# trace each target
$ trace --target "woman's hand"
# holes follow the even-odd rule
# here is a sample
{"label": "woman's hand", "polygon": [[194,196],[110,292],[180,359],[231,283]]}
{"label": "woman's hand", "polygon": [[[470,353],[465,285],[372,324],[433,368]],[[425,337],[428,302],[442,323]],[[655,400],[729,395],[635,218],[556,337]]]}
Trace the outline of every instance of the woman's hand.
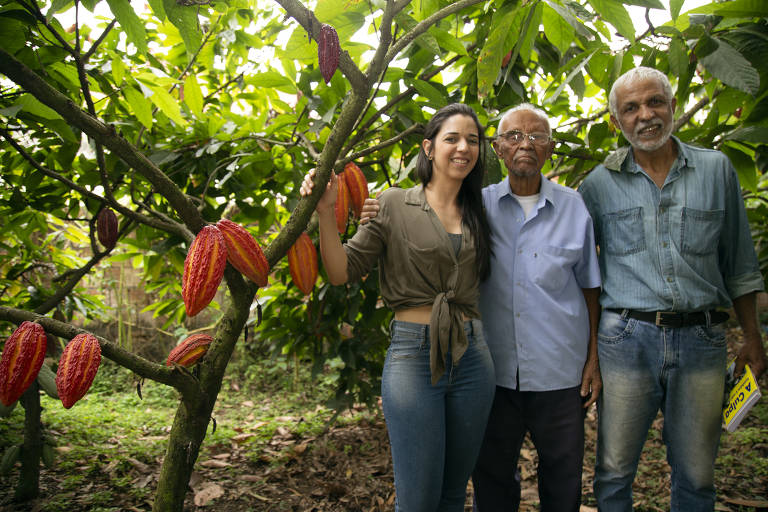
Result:
{"label": "woman's hand", "polygon": [[[331,178],[328,183],[325,191],[318,203],[315,209],[319,212],[325,212],[329,211],[333,212],[335,205],[338,189],[338,176],[332,171]],[[315,184],[314,183],[315,169],[313,168],[306,174],[300,187],[300,193],[302,197],[306,197],[312,193]]]}

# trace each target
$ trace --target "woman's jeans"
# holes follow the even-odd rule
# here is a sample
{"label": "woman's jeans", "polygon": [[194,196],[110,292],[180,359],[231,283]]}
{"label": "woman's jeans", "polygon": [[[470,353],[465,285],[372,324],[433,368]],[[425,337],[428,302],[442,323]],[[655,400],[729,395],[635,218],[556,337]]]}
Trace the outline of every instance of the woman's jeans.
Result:
{"label": "woman's jeans", "polygon": [[713,511],[715,505],[714,468],[720,434],[726,364],[726,343],[722,329],[700,325],[675,328],[664,328],[604,310],[600,321],[598,349],[603,388],[598,404],[598,443],[594,490],[600,512],[630,512],[632,508],[632,486],[642,449],[649,429],[660,408],[664,416],[663,437],[671,470],[671,512]]}
{"label": "woman's jeans", "polygon": [[446,371],[436,385],[431,385],[429,325],[393,320],[391,328],[392,341],[387,353],[382,378],[382,392],[383,406],[392,452],[396,493],[396,512],[463,512],[467,484],[480,448],[495,389],[495,377],[493,363],[482,334],[482,328],[478,319],[464,324],[469,343],[467,350],[456,366],[451,363],[451,354],[447,354]]}

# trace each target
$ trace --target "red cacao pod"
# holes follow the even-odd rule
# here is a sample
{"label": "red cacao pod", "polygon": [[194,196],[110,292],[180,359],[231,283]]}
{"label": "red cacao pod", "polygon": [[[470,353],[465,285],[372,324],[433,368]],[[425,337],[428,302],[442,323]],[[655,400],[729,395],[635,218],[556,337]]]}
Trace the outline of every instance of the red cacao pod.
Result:
{"label": "red cacao pod", "polygon": [[16,402],[36,378],[43,363],[46,351],[47,341],[46,333],[41,325],[33,322],[24,321],[11,335],[6,342],[0,361],[0,400],[6,407]]}
{"label": "red cacao pod", "polygon": [[318,47],[318,56],[320,71],[327,85],[329,83],[339,64],[340,52],[340,44],[338,35],[334,28],[326,24],[322,24],[320,34],[317,39]]}
{"label": "red cacao pod", "polygon": [[363,173],[353,161],[346,164],[343,174],[349,193],[354,213],[356,218],[360,218],[365,199],[369,196],[367,181]]}
{"label": "red cacao pod", "polygon": [[300,290],[306,295],[311,293],[318,275],[318,268],[317,251],[312,241],[307,233],[303,232],[292,247],[288,251],[289,268],[293,281]]}
{"label": "red cacao pod", "polygon": [[191,245],[185,261],[182,285],[182,294],[187,316],[191,317],[197,314],[209,304],[215,295],[222,278],[227,259],[227,251],[224,237],[218,227],[207,225],[200,231]]}
{"label": "red cacao pod", "polygon": [[195,334],[188,337],[174,348],[169,354],[166,363],[167,366],[171,366],[175,363],[185,367],[191,366],[206,353],[213,339],[210,335],[204,334]]}
{"label": "red cacao pod", "polygon": [[262,250],[254,238],[246,229],[234,222],[227,219],[222,219],[216,225],[223,235],[227,250],[227,259],[236,269],[260,287],[267,286],[269,268],[268,263]]}
{"label": "red cacao pod", "polygon": [[99,213],[97,217],[97,234],[99,242],[108,250],[111,250],[116,245],[118,234],[118,220],[116,215],[110,208],[103,208]]}
{"label": "red cacao pod", "polygon": [[84,396],[92,384],[100,364],[101,358],[100,344],[94,335],[87,333],[81,333],[76,336],[67,344],[60,359],[56,377],[56,385],[58,393],[64,407],[68,409]]}
{"label": "red cacao pod", "polygon": [[343,233],[346,229],[347,221],[349,216],[350,196],[345,180],[342,173],[337,179],[338,189],[337,197],[335,205],[335,211],[337,227],[339,233]]}

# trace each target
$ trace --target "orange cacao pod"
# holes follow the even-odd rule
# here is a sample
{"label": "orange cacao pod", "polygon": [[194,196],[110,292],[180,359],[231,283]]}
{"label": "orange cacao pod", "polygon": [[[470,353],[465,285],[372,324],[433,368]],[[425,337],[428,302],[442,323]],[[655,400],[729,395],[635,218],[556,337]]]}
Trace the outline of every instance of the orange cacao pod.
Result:
{"label": "orange cacao pod", "polygon": [[349,193],[354,213],[356,218],[360,218],[365,199],[369,196],[367,181],[363,173],[353,161],[346,164],[343,174]]}
{"label": "orange cacao pod", "polygon": [[87,333],[81,333],[76,336],[67,344],[60,359],[56,377],[56,385],[58,393],[64,407],[68,409],[84,396],[92,384],[100,364],[101,358],[100,344],[94,335]]}
{"label": "orange cacao pod", "polygon": [[317,251],[312,241],[307,233],[303,232],[292,247],[288,251],[289,269],[293,280],[297,287],[306,295],[311,293],[318,275],[318,268]]}
{"label": "orange cacao pod", "polygon": [[206,353],[213,339],[210,335],[204,334],[195,334],[188,337],[181,343],[171,350],[166,361],[166,366],[171,366],[175,363],[185,367],[191,366]]}
{"label": "orange cacao pod", "polygon": [[110,208],[103,208],[99,213],[97,217],[97,234],[99,242],[108,250],[111,250],[116,245],[118,234],[118,220],[116,215]]}
{"label": "orange cacao pod", "polygon": [[36,378],[41,367],[46,353],[47,339],[46,333],[41,325],[30,321],[24,321],[11,335],[6,342],[0,360],[0,400],[5,406],[9,406],[18,400]]}
{"label": "orange cacao pod", "polygon": [[329,83],[338,66],[340,55],[340,45],[338,35],[334,28],[326,24],[322,24],[320,34],[317,39],[318,47],[318,56],[320,71],[327,85]]}
{"label": "orange cacao pod", "polygon": [[337,227],[339,233],[343,233],[346,229],[347,222],[349,214],[350,200],[350,195],[342,172],[337,178],[338,190],[335,206],[335,211]]}
{"label": "orange cacao pod", "polygon": [[269,268],[264,253],[254,238],[246,229],[234,222],[227,219],[222,219],[216,225],[223,235],[227,250],[227,259],[236,269],[260,287],[267,286]]}
{"label": "orange cacao pod", "polygon": [[209,304],[215,295],[222,278],[227,259],[227,251],[224,237],[219,229],[214,226],[207,225],[198,234],[191,245],[185,261],[182,285],[182,294],[187,316],[191,317],[197,314]]}

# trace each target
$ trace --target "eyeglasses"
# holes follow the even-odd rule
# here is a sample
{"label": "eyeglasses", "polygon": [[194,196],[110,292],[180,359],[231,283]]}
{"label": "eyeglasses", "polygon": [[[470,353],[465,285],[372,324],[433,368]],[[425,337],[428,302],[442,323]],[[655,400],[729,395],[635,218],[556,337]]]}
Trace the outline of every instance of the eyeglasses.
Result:
{"label": "eyeglasses", "polygon": [[517,145],[521,144],[526,136],[533,145],[540,146],[544,146],[550,142],[550,136],[544,133],[532,133],[528,134],[517,130],[514,130],[498,134],[498,137],[504,140],[511,145]]}

